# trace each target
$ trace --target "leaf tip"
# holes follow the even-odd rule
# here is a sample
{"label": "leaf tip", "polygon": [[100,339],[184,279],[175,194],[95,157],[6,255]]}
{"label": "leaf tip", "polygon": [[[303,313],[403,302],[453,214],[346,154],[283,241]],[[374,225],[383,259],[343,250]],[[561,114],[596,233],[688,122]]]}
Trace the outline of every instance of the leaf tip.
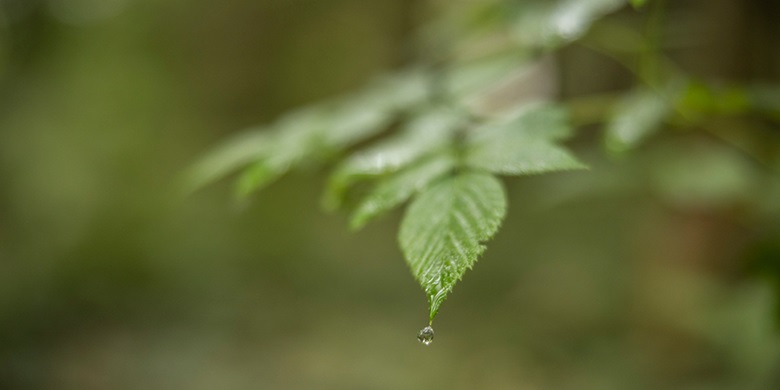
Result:
{"label": "leaf tip", "polygon": [[362,214],[358,214],[353,216],[350,220],[349,224],[349,228],[352,232],[356,232],[362,230],[368,222],[368,218],[365,218]]}

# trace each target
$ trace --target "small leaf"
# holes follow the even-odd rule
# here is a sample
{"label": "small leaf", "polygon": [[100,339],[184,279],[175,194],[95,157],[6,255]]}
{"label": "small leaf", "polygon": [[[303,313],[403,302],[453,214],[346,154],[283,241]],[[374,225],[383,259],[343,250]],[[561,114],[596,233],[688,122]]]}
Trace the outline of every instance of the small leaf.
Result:
{"label": "small leaf", "polygon": [[622,153],[634,148],[653,133],[659,130],[663,122],[672,112],[672,105],[667,98],[660,93],[650,89],[640,89],[632,92],[616,105],[606,127],[606,144],[608,149],[615,153]]}
{"label": "small leaf", "polygon": [[245,196],[262,187],[305,161],[318,161],[377,134],[385,129],[399,112],[416,106],[427,98],[426,75],[419,71],[408,71],[381,78],[363,90],[348,97],[311,105],[286,114],[261,133],[255,132],[239,136],[202,159],[186,174],[184,186],[187,191],[194,191],[248,165],[252,165],[239,179],[237,186],[238,196]]}
{"label": "small leaf", "polygon": [[261,189],[286,173],[293,167],[307,159],[316,158],[318,149],[317,147],[318,133],[322,127],[325,109],[321,107],[312,107],[296,111],[282,118],[277,124],[270,145],[272,149],[242,172],[236,183],[236,194],[238,198],[244,198]]}
{"label": "small leaf", "polygon": [[272,150],[272,135],[266,131],[254,130],[233,137],[197,161],[185,174],[182,186],[187,193],[193,192],[218,180],[234,171],[268,155]]}
{"label": "small leaf", "polygon": [[400,229],[399,241],[406,260],[413,274],[424,290],[429,299],[430,321],[432,322],[447,295],[461,278],[467,269],[471,268],[485,249],[483,242],[493,237],[506,214],[506,199],[502,183],[490,174],[471,172],[464,172],[438,182],[426,190],[416,198],[407,210]]}
{"label": "small leaf", "polygon": [[348,158],[337,170],[331,179],[325,202],[327,207],[332,209],[340,207],[345,190],[361,178],[374,177],[398,171],[420,159],[424,156],[444,147],[450,143],[456,129],[464,123],[465,118],[461,113],[448,110],[440,109],[423,113],[408,123],[402,132]]}
{"label": "small leaf", "polygon": [[465,157],[466,164],[472,167],[503,175],[523,175],[565,170],[584,169],[585,165],[580,162],[565,149],[554,142],[568,136],[572,131],[566,123],[566,115],[562,110],[547,106],[535,106],[524,110],[509,120],[486,124],[474,130],[467,142]]}
{"label": "small leaf", "polygon": [[264,188],[282,176],[287,173],[293,163],[293,156],[286,154],[284,155],[272,155],[251,165],[240,174],[235,185],[235,194],[239,199],[243,199]]}
{"label": "small leaf", "polygon": [[380,181],[373,191],[360,203],[353,215],[351,225],[353,229],[358,229],[377,216],[405,202],[413,195],[426,187],[431,183],[452,171],[455,166],[455,160],[449,155],[441,153]]}

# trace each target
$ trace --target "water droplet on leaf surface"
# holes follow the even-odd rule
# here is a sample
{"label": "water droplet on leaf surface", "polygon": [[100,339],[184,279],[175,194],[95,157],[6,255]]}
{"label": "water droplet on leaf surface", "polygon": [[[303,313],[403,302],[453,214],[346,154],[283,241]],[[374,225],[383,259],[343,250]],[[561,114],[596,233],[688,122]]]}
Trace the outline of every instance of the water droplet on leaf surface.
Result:
{"label": "water droplet on leaf surface", "polygon": [[431,326],[427,326],[418,332],[417,338],[419,342],[423,343],[425,345],[430,345],[433,341],[434,335],[434,331],[432,327]]}

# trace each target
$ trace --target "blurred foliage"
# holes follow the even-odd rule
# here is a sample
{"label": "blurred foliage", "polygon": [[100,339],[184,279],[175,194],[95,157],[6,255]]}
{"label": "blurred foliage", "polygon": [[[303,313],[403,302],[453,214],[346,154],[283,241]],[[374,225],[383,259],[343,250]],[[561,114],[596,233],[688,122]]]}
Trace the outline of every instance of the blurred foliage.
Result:
{"label": "blurred foliage", "polygon": [[[780,55],[776,42],[780,4],[772,0],[662,1],[564,0],[361,1],[357,0],[239,0],[228,2],[165,0],[0,0],[0,263],[0,389],[425,388],[532,388],[555,389],[654,388],[773,389],[780,386],[780,352],[777,335],[780,277]],[[484,258],[461,283],[437,322],[436,344],[422,349],[413,339],[426,310],[394,239],[400,216],[393,212],[358,234],[350,234],[340,218],[320,213],[318,191],[326,187],[325,206],[351,209],[356,227],[404,202],[451,169],[447,144],[478,141],[461,128],[507,130],[499,125],[527,112],[543,112],[544,133],[518,132],[494,145],[517,151],[529,143],[572,153],[591,169],[505,180],[508,215]],[[214,185],[183,199],[178,175],[198,156],[228,136],[236,141],[198,166],[196,185]],[[500,158],[497,173],[526,172],[527,166]],[[244,166],[234,185],[218,178]],[[268,122],[247,135],[233,130]],[[251,202],[226,196],[230,192],[253,197]],[[273,181],[277,184],[256,195],[253,191]]]}

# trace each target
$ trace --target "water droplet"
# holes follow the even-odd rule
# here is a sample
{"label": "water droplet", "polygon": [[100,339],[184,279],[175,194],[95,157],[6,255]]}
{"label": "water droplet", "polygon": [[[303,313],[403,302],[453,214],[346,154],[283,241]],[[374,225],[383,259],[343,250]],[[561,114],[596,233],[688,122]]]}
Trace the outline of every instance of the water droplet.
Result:
{"label": "water droplet", "polygon": [[425,345],[430,345],[433,341],[434,335],[434,331],[432,327],[431,326],[427,326],[418,332],[417,338],[419,342],[423,343]]}

